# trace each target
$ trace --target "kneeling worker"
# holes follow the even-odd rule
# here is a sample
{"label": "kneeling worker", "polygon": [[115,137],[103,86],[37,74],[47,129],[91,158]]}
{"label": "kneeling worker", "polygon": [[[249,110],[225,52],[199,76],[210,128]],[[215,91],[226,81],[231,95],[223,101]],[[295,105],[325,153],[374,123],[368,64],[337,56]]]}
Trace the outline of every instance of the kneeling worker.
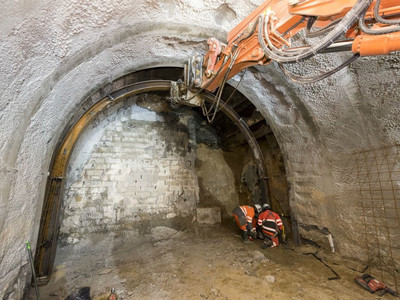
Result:
{"label": "kneeling worker", "polygon": [[282,221],[279,215],[271,210],[271,206],[268,204],[263,204],[262,211],[258,218],[258,225],[262,230],[264,238],[264,243],[262,244],[262,248],[275,247],[279,246],[279,241],[278,237],[284,234],[284,229]]}
{"label": "kneeling worker", "polygon": [[241,230],[241,235],[244,243],[249,243],[249,236],[255,239],[256,237],[256,229],[257,217],[261,210],[261,206],[255,203],[254,207],[246,205],[236,207],[232,212],[238,226]]}

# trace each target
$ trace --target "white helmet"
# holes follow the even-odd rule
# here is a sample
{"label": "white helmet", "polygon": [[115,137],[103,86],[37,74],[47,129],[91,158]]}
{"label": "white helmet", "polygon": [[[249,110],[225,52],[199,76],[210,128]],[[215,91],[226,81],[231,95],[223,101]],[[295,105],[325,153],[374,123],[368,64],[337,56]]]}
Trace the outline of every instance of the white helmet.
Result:
{"label": "white helmet", "polygon": [[260,214],[258,213],[260,213],[262,209],[260,205],[259,204],[255,204],[254,206],[256,210],[256,213]]}
{"label": "white helmet", "polygon": [[262,210],[262,211],[271,210],[271,206],[267,203],[265,203],[264,205],[263,203]]}

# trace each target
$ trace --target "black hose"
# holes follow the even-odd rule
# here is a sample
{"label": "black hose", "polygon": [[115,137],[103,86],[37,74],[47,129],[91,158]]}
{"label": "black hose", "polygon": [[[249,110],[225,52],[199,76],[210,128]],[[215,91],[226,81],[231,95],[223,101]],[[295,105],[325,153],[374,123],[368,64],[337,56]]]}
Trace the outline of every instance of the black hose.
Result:
{"label": "black hose", "polygon": [[[302,61],[311,57],[322,51],[331,45],[335,41],[344,33],[362,16],[363,16],[373,0],[358,0],[356,4],[353,7],[333,29],[316,45],[310,47],[300,53],[295,52],[294,55],[287,54],[283,55],[282,54],[283,51],[278,52],[274,51],[267,46],[264,39],[264,26],[263,17],[261,16],[259,24],[258,39],[261,46],[267,58],[271,59],[279,63],[289,63]],[[269,33],[265,33],[266,36]]]}
{"label": "black hose", "polygon": [[380,16],[379,11],[379,7],[381,0],[377,0],[375,4],[374,11],[374,16],[377,22],[384,24],[399,25],[400,23],[400,19],[392,20],[386,19]]}
{"label": "black hose", "polygon": [[340,22],[341,20],[342,19],[338,19],[332,22],[326,26],[317,30],[312,31],[313,24],[314,24],[317,19],[316,17],[310,17],[307,23],[306,32],[306,37],[309,38],[315,38],[332,30],[334,26]]}
{"label": "black hose", "polygon": [[303,16],[302,17],[299,21],[294,24],[281,35],[284,36],[292,30],[302,23],[303,23],[306,18],[307,17]]}
{"label": "black hose", "polygon": [[[235,63],[240,52],[238,49],[232,56],[230,64],[225,74],[222,82],[219,89],[211,108],[207,109],[204,105],[203,109],[203,113],[207,118],[208,122],[211,124],[214,120],[218,111],[219,105],[222,95],[223,90],[225,86],[225,84],[232,69],[234,64]],[[212,109],[214,109],[214,113],[210,119],[210,113]]]}
{"label": "black hose", "polygon": [[241,83],[248,69],[245,69],[238,83],[231,94],[230,95],[229,97],[224,103],[218,110],[219,111],[223,109],[229,102],[237,90]]}
{"label": "black hose", "polygon": [[[365,23],[364,17],[365,13],[364,13],[363,17],[359,19],[359,26],[362,31],[367,34],[372,35],[378,35],[392,33],[400,31],[400,26],[392,26],[384,27],[380,29],[370,29]],[[381,23],[384,24],[395,25],[399,25],[400,21],[400,20],[389,20],[382,18],[379,14],[379,10],[380,0],[377,0],[375,4],[374,11],[374,16],[376,21]]]}
{"label": "black hose", "polygon": [[356,53],[349,59],[340,65],[333,69],[325,73],[314,76],[302,76],[294,74],[287,70],[282,64],[278,64],[280,68],[288,78],[295,82],[302,83],[302,84],[313,83],[323,79],[330,76],[335,73],[339,71],[357,59],[360,55],[359,53]]}
{"label": "black hose", "polygon": [[247,39],[251,37],[255,31],[257,27],[258,23],[258,18],[252,27],[251,31],[250,32],[247,36],[243,37],[237,42],[235,44],[237,45],[242,42],[242,41]]}
{"label": "black hose", "polygon": [[362,31],[367,34],[372,35],[379,35],[397,32],[400,31],[400,26],[392,26],[384,27],[381,29],[370,29],[365,23],[364,19],[362,17],[359,21],[359,26]]}
{"label": "black hose", "polygon": [[[371,35],[378,35],[392,33],[400,31],[400,26],[391,26],[383,27],[380,29],[370,29],[365,23],[364,17],[365,15],[365,11],[363,15],[360,19],[358,23],[360,29],[365,33]],[[379,6],[380,0],[377,0],[377,2],[375,5],[374,12],[374,16],[377,21],[383,23],[391,20],[386,20],[380,17],[379,14]],[[398,21],[396,22],[392,24],[398,24],[400,22]],[[384,23],[387,24],[391,24],[393,23]]]}

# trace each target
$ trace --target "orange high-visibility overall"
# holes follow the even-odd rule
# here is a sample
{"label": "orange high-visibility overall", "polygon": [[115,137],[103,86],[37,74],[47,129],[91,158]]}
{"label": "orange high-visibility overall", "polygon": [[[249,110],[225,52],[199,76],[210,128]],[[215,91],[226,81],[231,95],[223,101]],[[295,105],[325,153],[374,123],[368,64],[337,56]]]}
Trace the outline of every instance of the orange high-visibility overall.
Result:
{"label": "orange high-visibility overall", "polygon": [[270,210],[266,210],[260,214],[258,220],[258,224],[262,229],[263,234],[272,241],[273,245],[272,247],[274,247],[279,246],[279,242],[278,238],[279,230],[282,231],[283,229],[283,224],[281,219],[279,215],[274,212]]}
{"label": "orange high-visibility overall", "polygon": [[[235,208],[232,212],[238,226],[242,231],[251,231],[255,231],[256,225],[256,219],[254,218],[255,214],[254,208],[251,206],[245,205],[243,206],[239,206]],[[248,230],[248,226],[250,226],[249,230]]]}

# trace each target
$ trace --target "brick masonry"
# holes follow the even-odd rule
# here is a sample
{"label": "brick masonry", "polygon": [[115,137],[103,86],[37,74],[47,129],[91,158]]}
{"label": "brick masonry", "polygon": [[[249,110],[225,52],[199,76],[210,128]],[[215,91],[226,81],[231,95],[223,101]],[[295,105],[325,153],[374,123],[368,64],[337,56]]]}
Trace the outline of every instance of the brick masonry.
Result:
{"label": "brick masonry", "polygon": [[[127,108],[121,107],[107,117],[96,121],[95,125],[85,130],[78,142],[71,157],[65,190],[64,206],[60,232],[61,240],[73,243],[78,241],[86,234],[100,232],[117,232],[121,230],[132,230],[159,219],[168,220],[184,217],[191,218],[196,216],[195,211],[200,201],[199,175],[202,183],[201,189],[205,189],[215,199],[215,206],[229,206],[229,212],[236,201],[234,175],[224,160],[220,149],[212,149],[204,145],[199,145],[199,150],[189,147],[186,121],[179,125],[171,123],[167,114],[160,115],[153,111],[134,105]],[[196,159],[203,162],[207,160],[211,163],[219,165],[219,168],[208,168],[212,174],[205,169],[205,163],[199,168],[195,165]],[[209,177],[220,174],[222,179],[210,181]],[[188,118],[180,114],[181,121]],[[213,206],[213,202],[207,204]]]}

